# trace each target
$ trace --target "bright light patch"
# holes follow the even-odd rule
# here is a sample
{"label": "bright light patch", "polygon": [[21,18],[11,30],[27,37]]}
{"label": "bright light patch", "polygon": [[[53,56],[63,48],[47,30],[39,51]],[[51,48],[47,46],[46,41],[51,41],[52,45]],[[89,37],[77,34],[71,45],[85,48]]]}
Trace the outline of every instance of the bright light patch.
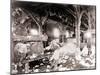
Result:
{"label": "bright light patch", "polygon": [[59,29],[55,28],[54,27],[53,34],[55,38],[56,36],[56,38],[60,36],[60,32]]}
{"label": "bright light patch", "polygon": [[70,37],[69,36],[69,32],[67,30],[65,33],[66,38]]}
{"label": "bright light patch", "polygon": [[87,38],[91,38],[92,36],[91,31],[90,33],[89,31],[85,33],[84,37]]}
{"label": "bright light patch", "polygon": [[38,31],[35,29],[31,29],[30,32],[31,35],[38,35]]}

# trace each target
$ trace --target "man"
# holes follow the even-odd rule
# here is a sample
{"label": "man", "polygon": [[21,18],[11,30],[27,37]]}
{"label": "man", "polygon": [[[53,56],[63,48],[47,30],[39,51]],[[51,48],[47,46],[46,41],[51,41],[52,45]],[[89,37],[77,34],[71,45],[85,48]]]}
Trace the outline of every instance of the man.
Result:
{"label": "man", "polygon": [[43,43],[43,44],[44,49],[47,45],[47,43],[48,37],[46,33],[43,33],[42,37]]}

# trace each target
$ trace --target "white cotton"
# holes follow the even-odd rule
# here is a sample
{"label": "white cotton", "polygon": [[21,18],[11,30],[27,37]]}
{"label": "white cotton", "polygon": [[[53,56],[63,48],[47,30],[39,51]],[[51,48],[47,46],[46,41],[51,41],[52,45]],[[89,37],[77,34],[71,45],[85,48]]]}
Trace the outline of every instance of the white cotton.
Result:
{"label": "white cotton", "polygon": [[34,72],[39,72],[39,69],[35,69]]}
{"label": "white cotton", "polygon": [[30,55],[30,59],[36,58],[37,56],[38,55],[33,53],[31,57]]}
{"label": "white cotton", "polygon": [[47,68],[51,68],[50,65],[47,65]]}
{"label": "white cotton", "polygon": [[68,68],[63,67],[58,69],[60,70],[58,71],[64,71]]}
{"label": "white cotton", "polygon": [[46,69],[46,72],[50,72],[50,70],[48,69]]}

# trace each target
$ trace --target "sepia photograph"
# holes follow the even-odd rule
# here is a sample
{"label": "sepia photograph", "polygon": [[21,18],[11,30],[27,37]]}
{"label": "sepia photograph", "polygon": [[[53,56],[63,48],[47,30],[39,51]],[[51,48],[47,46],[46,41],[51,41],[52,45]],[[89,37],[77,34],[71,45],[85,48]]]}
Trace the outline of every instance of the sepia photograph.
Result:
{"label": "sepia photograph", "polygon": [[31,1],[27,1],[11,0],[11,27],[11,54],[11,74],[27,74],[42,73],[55,72],[59,72],[85,70],[92,70],[96,69],[96,6],[94,5],[84,5],[57,3],[36,2]]}

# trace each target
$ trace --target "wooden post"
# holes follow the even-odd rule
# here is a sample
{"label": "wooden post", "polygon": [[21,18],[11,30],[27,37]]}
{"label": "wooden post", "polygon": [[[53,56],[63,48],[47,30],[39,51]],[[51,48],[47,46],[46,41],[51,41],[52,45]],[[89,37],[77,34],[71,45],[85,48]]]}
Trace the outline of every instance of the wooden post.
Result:
{"label": "wooden post", "polygon": [[75,24],[76,26],[76,34],[77,46],[78,47],[80,48],[80,43],[81,45],[80,38],[80,28],[82,15],[86,12],[84,11],[80,11],[82,12],[77,11],[77,16]]}
{"label": "wooden post", "polygon": [[25,63],[25,73],[28,73],[29,71],[29,63]]}

